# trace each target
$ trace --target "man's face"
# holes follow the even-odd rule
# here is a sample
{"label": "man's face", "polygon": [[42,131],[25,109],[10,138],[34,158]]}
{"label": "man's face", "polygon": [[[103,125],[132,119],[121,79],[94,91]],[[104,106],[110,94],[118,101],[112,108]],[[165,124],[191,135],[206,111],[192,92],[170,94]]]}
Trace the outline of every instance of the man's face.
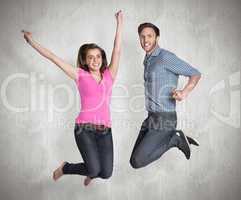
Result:
{"label": "man's face", "polygon": [[140,43],[142,47],[147,54],[149,54],[153,51],[157,44],[159,37],[156,37],[155,31],[151,28],[147,27],[143,29],[139,35]]}

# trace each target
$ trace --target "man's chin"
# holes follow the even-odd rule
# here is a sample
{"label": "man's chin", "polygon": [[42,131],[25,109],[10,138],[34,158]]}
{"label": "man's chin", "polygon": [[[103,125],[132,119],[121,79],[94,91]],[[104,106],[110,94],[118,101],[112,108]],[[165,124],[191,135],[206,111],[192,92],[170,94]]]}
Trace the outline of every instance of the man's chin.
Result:
{"label": "man's chin", "polygon": [[147,53],[150,51],[150,48],[145,48],[144,46],[143,50]]}
{"label": "man's chin", "polygon": [[155,46],[151,48],[149,48],[145,50],[147,54],[149,54],[153,52],[156,46]]}
{"label": "man's chin", "polygon": [[148,55],[150,53],[155,49],[153,48],[148,48],[150,49],[146,49],[145,51]]}

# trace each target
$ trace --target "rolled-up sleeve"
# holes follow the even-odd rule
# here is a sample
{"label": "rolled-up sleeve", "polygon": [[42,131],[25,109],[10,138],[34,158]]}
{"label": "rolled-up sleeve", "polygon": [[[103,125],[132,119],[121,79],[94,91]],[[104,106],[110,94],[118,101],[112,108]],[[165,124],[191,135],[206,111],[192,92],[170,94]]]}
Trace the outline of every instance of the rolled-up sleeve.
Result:
{"label": "rolled-up sleeve", "polygon": [[165,68],[170,71],[176,74],[190,77],[191,76],[197,75],[201,75],[200,71],[193,67],[189,64],[178,57],[174,54],[170,52],[166,53],[163,59]]}

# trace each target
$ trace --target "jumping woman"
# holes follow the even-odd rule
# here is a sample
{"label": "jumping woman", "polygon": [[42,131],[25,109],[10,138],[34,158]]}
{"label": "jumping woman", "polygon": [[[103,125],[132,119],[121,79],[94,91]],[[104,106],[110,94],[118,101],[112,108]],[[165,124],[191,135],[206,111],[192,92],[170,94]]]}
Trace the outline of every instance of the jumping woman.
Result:
{"label": "jumping woman", "polygon": [[120,57],[122,32],[123,26],[123,16],[122,11],[118,11],[115,15],[117,23],[113,49],[110,64],[108,65],[105,51],[97,45],[93,43],[82,45],[79,50],[77,60],[77,68],[67,63],[47,49],[43,47],[32,38],[32,33],[23,30],[24,39],[38,52],[44,57],[50,60],[66,73],[66,75],[75,81],[80,95],[81,107],[80,114],[76,117],[75,122],[74,134],[77,145],[83,159],[83,163],[71,163],[64,161],[60,165],[53,173],[53,179],[56,181],[65,174],[72,174],[85,176],[84,185],[86,186],[95,178],[101,178],[106,179],[111,177],[113,169],[113,147],[110,112],[110,102],[112,91],[112,87],[117,75]]}

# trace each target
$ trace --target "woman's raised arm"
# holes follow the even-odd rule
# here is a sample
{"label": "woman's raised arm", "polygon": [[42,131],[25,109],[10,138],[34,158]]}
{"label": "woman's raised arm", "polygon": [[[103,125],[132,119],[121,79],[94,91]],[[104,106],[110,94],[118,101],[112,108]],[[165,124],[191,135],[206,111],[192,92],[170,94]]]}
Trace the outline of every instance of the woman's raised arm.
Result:
{"label": "woman's raised arm", "polygon": [[115,15],[117,21],[116,32],[114,41],[114,45],[112,53],[111,60],[109,67],[111,74],[113,78],[114,79],[115,79],[118,71],[119,63],[120,59],[121,45],[122,36],[123,22],[123,15],[122,11],[118,11]]}
{"label": "woman's raised arm", "polygon": [[28,32],[23,30],[22,32],[24,35],[24,39],[37,51],[43,56],[51,61],[55,64],[61,69],[71,78],[75,80],[76,80],[77,76],[77,68],[76,68],[65,62],[65,61],[58,57],[53,53],[47,49],[41,46],[40,44],[33,40],[31,32]]}

